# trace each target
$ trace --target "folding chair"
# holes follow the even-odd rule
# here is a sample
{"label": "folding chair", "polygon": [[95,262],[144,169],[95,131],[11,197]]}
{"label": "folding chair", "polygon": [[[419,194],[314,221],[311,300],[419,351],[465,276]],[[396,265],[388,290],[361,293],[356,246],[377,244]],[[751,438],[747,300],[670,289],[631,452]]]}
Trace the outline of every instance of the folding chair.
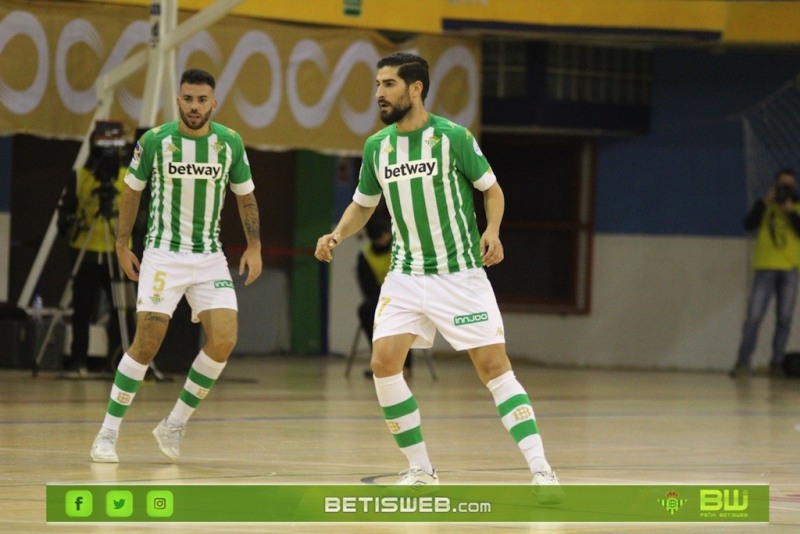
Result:
{"label": "folding chair", "polygon": [[[363,334],[361,327],[357,324],[347,359],[345,373],[345,377],[349,377],[350,375],[353,363],[358,353],[358,349],[361,338]],[[417,353],[421,352],[424,356],[427,365],[434,381],[438,380],[438,376],[435,369],[433,358],[432,350],[428,348],[429,349],[412,349],[413,353]]]}

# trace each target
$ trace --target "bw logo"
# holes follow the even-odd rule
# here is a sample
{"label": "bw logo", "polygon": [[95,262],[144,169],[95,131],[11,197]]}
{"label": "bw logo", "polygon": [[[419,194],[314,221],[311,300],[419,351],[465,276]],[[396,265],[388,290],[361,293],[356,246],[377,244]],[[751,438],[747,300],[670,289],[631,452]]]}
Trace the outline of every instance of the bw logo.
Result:
{"label": "bw logo", "polygon": [[520,406],[514,410],[513,414],[514,420],[518,422],[532,418],[532,411],[530,406]]}
{"label": "bw logo", "polygon": [[117,402],[124,405],[128,405],[131,403],[132,397],[129,393],[121,391],[120,391],[117,396]]}
{"label": "bw logo", "polygon": [[387,425],[389,429],[392,434],[396,434],[400,432],[401,428],[400,424],[394,421],[386,421]]}
{"label": "bw logo", "polygon": [[200,388],[196,391],[195,396],[200,399],[205,399],[209,392],[209,390],[204,388]]}

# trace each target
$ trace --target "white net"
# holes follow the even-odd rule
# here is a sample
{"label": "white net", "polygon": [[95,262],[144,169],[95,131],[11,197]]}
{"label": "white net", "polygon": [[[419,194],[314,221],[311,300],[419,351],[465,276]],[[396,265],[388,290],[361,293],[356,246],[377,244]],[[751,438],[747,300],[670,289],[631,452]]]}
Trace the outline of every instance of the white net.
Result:
{"label": "white net", "polygon": [[746,174],[748,194],[748,206],[752,205],[756,198],[764,195],[773,182],[775,174],[778,170],[789,167],[800,173],[800,72],[798,75],[744,113],[742,117],[746,162]]}

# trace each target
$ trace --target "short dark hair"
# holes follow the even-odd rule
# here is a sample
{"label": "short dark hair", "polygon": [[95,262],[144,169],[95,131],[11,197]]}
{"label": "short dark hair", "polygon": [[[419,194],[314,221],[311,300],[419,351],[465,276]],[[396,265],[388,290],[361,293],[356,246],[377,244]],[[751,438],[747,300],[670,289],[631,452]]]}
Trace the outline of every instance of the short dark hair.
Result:
{"label": "short dark hair", "polygon": [[791,168],[786,167],[788,168],[783,168],[777,171],[775,175],[775,180],[777,181],[781,176],[786,174],[789,175],[794,176],[792,177],[797,178],[796,172]]}
{"label": "short dark hair", "polygon": [[179,86],[187,83],[194,85],[208,85],[213,89],[215,89],[215,78],[209,73],[201,69],[189,69],[184,71],[181,77]]}
{"label": "short dark hair", "polygon": [[427,61],[421,57],[414,54],[402,52],[395,52],[384,57],[378,61],[377,68],[380,69],[387,66],[394,67],[399,67],[397,72],[399,77],[408,85],[409,85],[419,80],[423,86],[421,96],[423,103],[428,93],[429,85],[429,67]]}

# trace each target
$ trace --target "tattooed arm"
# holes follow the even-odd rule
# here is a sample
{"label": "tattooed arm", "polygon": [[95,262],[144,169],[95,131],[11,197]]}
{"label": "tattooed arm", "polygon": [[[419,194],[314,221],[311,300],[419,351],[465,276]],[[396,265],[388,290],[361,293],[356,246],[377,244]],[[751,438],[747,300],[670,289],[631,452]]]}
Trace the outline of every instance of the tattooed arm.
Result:
{"label": "tattooed arm", "polygon": [[239,213],[247,242],[247,247],[240,260],[239,275],[243,275],[246,267],[248,268],[248,275],[244,285],[248,285],[261,275],[262,266],[259,214],[256,199],[252,192],[245,195],[236,196]]}

